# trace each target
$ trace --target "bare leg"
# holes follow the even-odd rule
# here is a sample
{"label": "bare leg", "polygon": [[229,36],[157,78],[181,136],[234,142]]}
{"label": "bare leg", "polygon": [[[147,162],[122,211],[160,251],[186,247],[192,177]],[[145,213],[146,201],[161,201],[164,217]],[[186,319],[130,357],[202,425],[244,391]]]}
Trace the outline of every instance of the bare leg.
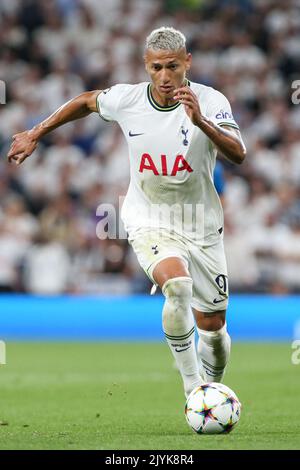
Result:
{"label": "bare leg", "polygon": [[186,266],[182,259],[178,257],[170,257],[165,259],[158,263],[153,272],[153,277],[161,289],[164,283],[168,280],[172,278],[179,277],[190,277],[189,271],[188,271]]}

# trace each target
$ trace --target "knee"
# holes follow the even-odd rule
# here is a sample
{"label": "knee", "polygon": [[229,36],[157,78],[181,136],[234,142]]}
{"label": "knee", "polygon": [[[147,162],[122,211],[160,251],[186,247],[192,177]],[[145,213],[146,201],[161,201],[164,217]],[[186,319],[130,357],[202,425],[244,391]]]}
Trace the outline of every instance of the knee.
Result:
{"label": "knee", "polygon": [[204,329],[208,331],[216,331],[214,332],[221,330],[224,326],[226,322],[224,317],[222,316],[217,316],[217,317],[209,319],[208,320],[205,325],[205,327]]}
{"label": "knee", "polygon": [[192,295],[192,288],[193,282],[190,277],[176,277],[167,280],[162,287],[162,292],[165,297],[170,300],[174,301],[175,299],[181,302],[185,302],[186,300],[191,301]]}
{"label": "knee", "polygon": [[166,301],[163,310],[163,324],[164,328],[167,328],[174,325],[174,324],[182,321],[186,316],[191,315],[191,310],[190,306],[192,298],[192,290],[193,282],[191,278],[187,277],[178,277],[176,278],[172,278],[165,282],[162,287],[162,291],[166,299]]}
{"label": "knee", "polygon": [[205,314],[198,312],[196,314],[194,310],[194,314],[197,326],[199,328],[206,331],[217,331],[223,328],[226,323],[226,311],[210,315],[203,315]]}

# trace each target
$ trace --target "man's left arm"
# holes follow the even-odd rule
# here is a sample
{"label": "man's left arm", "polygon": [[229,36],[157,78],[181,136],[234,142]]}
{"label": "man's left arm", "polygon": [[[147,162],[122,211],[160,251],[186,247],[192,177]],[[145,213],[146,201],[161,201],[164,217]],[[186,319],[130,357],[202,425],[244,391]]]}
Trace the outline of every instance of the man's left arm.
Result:
{"label": "man's left arm", "polygon": [[195,126],[199,127],[208,137],[222,154],[233,163],[240,164],[243,162],[246,156],[246,148],[244,144],[239,130],[229,126],[224,125],[222,126],[215,124],[213,121],[202,114],[200,108],[198,99],[194,92],[187,86],[179,89],[175,90],[175,94],[174,99],[180,101],[184,106],[187,114]]}

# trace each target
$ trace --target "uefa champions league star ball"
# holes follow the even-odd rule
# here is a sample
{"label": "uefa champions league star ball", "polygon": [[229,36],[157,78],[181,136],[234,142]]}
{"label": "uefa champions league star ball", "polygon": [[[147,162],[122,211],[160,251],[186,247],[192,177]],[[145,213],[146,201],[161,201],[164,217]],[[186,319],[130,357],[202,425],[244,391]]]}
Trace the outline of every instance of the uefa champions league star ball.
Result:
{"label": "uefa champions league star ball", "polygon": [[185,413],[186,419],[190,427],[198,434],[217,434],[230,432],[240,419],[241,411],[241,404],[235,393],[228,387],[220,383],[211,382],[195,388],[190,394],[187,399],[185,407]]}

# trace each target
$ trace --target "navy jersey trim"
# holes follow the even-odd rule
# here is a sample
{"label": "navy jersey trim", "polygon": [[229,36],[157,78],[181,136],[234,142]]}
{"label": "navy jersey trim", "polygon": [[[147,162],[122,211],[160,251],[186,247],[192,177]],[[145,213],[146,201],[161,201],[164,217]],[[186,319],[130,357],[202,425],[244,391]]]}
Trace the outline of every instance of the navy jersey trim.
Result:
{"label": "navy jersey trim", "polygon": [[[149,83],[147,87],[147,96],[149,101],[153,108],[159,111],[166,112],[172,111],[173,110],[179,107],[181,103],[179,102],[178,102],[173,105],[165,106],[161,106],[154,98],[151,91],[151,84]],[[186,79],[186,83],[189,87],[190,85],[190,81]]]}
{"label": "navy jersey trim", "polygon": [[96,105],[99,116],[106,122],[111,122],[111,121],[103,117],[103,115],[101,113],[100,108],[98,103],[98,99],[100,95],[103,91],[102,89],[97,96],[96,99]]}
{"label": "navy jersey trim", "polygon": [[217,125],[223,127],[221,126],[226,126],[234,128],[238,130],[240,130],[238,125],[233,123],[221,122],[222,123],[217,123]]}

